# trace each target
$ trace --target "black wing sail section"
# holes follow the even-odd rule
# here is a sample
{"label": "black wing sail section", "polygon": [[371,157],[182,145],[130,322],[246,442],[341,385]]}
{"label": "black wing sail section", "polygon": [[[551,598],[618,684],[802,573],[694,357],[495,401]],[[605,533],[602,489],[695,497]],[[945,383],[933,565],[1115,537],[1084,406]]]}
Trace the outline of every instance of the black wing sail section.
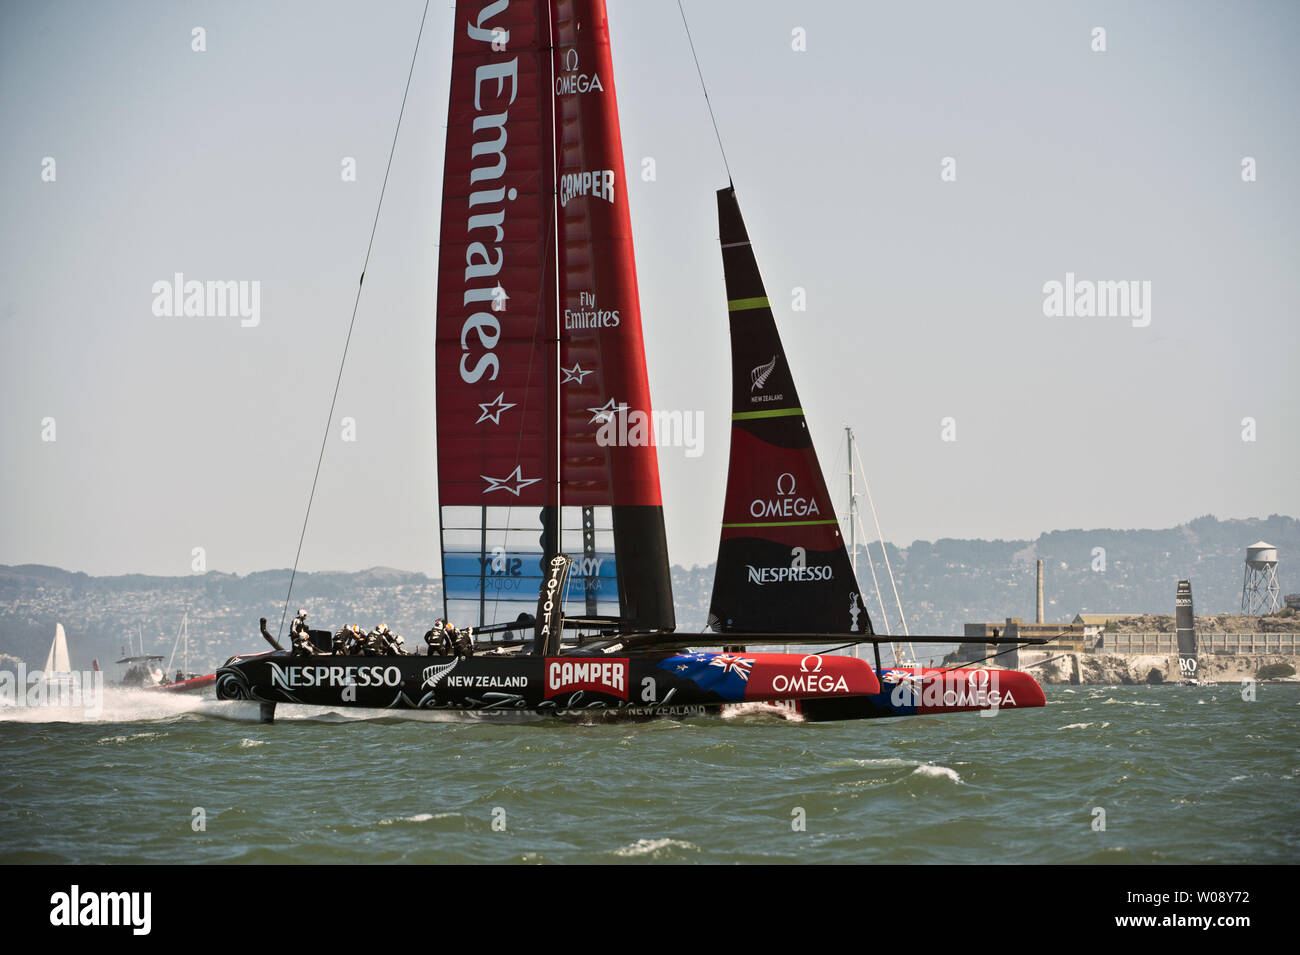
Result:
{"label": "black wing sail section", "polygon": [[809,632],[868,635],[873,633],[824,480],[733,188],[718,191],[720,237],[726,283],[732,352],[733,403],[729,471],[709,624],[715,631],[745,633]]}
{"label": "black wing sail section", "polygon": [[1198,660],[1193,601],[1190,580],[1180,580],[1177,585],[1176,598],[1176,635],[1180,677],[1184,679],[1197,679]]}

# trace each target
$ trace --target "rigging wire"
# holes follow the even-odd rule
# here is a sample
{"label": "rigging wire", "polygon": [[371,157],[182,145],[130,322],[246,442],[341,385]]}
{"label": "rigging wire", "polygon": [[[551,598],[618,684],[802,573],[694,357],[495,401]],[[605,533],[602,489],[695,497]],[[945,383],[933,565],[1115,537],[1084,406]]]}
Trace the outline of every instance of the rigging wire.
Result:
{"label": "rigging wire", "polygon": [[[850,523],[855,530],[860,530],[864,542],[863,546],[875,593],[880,609],[880,620],[885,629],[883,634],[877,633],[876,636],[891,636],[892,627],[883,599],[865,526],[862,522],[860,512],[856,506],[856,499],[858,495],[854,492],[850,509],[842,523]],[[838,473],[840,461],[844,459],[848,461],[848,475],[852,486],[852,474],[854,466],[852,455],[846,453],[842,459],[838,451],[833,468],[833,473]],[[899,645],[891,639],[888,642],[890,646],[894,665],[900,665]],[[862,595],[859,581],[859,595],[864,611],[867,610],[867,599]],[[854,575],[856,580],[856,548],[852,558],[854,562]],[[864,470],[862,474],[864,487],[869,491]],[[852,448],[856,451],[856,443],[851,443]],[[879,527],[877,523],[877,531],[879,535]]]}
{"label": "rigging wire", "polygon": [[679,10],[688,40],[694,62],[696,66],[705,100],[717,139],[722,159],[727,172],[729,183],[733,182],[719,130],[702,72],[682,3],[682,0],[678,0]]}
{"label": "rigging wire", "polygon": [[[910,665],[901,659],[900,644],[892,639],[892,628],[884,602],[875,567],[870,544],[870,539],[862,520],[860,511],[854,506],[848,518],[856,529],[861,531],[861,535],[865,542],[863,546],[881,614],[880,620],[886,629],[884,635],[891,637],[889,641],[894,665]],[[907,626],[889,563],[885,544],[870,492],[869,484],[857,445],[855,440],[851,445],[854,454],[845,456],[849,458],[848,471],[852,472],[855,466],[852,455],[856,455],[857,463],[861,474],[863,487],[867,494],[875,521],[877,539],[880,544],[896,599],[905,634],[908,634]],[[915,651],[909,642],[907,646],[907,658],[915,662]],[[840,459],[837,453],[836,462],[837,467]],[[867,604],[864,598],[863,605],[865,610]]]}
{"label": "rigging wire", "polygon": [[[881,610],[881,620],[886,628],[885,635],[890,635],[892,630],[875,569],[874,562],[868,541],[864,546],[867,560],[873,583],[873,587]],[[866,537],[866,530],[861,521],[860,513],[855,513],[852,518],[857,521],[864,537]],[[891,648],[894,642],[891,640]]]}
{"label": "rigging wire", "polygon": [[[900,651],[900,644],[893,639],[892,626],[883,599],[883,593],[880,588],[866,528],[862,521],[860,513],[854,513],[854,519],[863,538],[868,540],[864,545],[865,553],[881,613],[881,619],[885,627],[884,636],[888,636],[894,665],[909,665]],[[879,541],[883,550],[885,542]]]}
{"label": "rigging wire", "polygon": [[[868,500],[885,564],[899,613],[905,636],[910,636],[910,630],[906,620],[889,559],[887,549],[883,537],[874,503],[866,477],[865,467],[862,462],[860,451],[855,445],[854,451],[863,477],[863,483]],[[908,648],[913,659],[915,659],[915,650],[909,644]]]}
{"label": "rigging wire", "polygon": [[817,655],[829,655],[850,647],[855,647],[860,645],[860,641],[854,641],[847,643],[821,651]]}
{"label": "rigging wire", "polygon": [[[923,678],[927,680],[932,679],[936,676],[955,670],[967,668],[986,662],[1000,656],[1023,648],[1023,647],[1035,645],[1029,642],[1023,642],[1009,648],[974,661],[970,662],[963,661],[948,667],[936,669],[933,673],[925,674]],[[1047,639],[1051,641],[1065,635],[1069,631],[1063,631]]]}
{"label": "rigging wire", "polygon": [[379,197],[356,294],[323,437],[289,584],[284,604],[278,635],[282,635],[308,523],[325,451],[332,425],[333,417],[349,346],[356,320],[366,270],[370,259],[384,197],[402,121],[423,31],[427,17],[429,0],[426,0],[404,91]]}

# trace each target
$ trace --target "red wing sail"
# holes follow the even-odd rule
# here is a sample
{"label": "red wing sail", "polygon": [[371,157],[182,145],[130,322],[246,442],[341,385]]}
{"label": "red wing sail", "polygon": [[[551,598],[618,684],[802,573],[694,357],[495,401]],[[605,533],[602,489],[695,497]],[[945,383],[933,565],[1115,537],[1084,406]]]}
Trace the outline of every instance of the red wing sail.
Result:
{"label": "red wing sail", "polygon": [[[673,611],[620,136],[604,0],[458,0],[442,203],[437,306],[437,405],[438,471],[444,579],[449,617],[482,625],[512,620],[536,600],[547,559],[559,550],[576,555],[568,597],[584,600],[567,614],[618,618],[630,629],[672,629]],[[557,502],[562,504],[562,533],[557,536]]]}
{"label": "red wing sail", "polygon": [[859,592],[733,188],[718,192],[720,235],[726,283],[732,350],[733,406],[729,470],[718,560],[710,612],[710,627],[721,632],[799,632],[871,634],[873,630]]}
{"label": "red wing sail", "polygon": [[[626,628],[640,630],[672,630],[674,620],[652,413],[644,353],[628,196],[604,0],[556,0],[554,68],[561,372],[559,385],[562,414],[562,503],[610,511],[621,616]],[[577,552],[573,541],[564,540],[569,553]]]}

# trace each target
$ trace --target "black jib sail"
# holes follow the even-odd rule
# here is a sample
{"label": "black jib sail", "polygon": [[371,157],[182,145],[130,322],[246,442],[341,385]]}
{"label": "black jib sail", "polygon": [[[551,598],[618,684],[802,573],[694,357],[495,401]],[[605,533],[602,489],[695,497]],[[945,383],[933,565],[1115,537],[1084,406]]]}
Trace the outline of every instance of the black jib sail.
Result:
{"label": "black jib sail", "polygon": [[720,235],[727,293],[732,353],[733,403],[729,470],[709,626],[719,632],[809,632],[869,635],[873,632],[835,515],[733,188],[718,191]]}

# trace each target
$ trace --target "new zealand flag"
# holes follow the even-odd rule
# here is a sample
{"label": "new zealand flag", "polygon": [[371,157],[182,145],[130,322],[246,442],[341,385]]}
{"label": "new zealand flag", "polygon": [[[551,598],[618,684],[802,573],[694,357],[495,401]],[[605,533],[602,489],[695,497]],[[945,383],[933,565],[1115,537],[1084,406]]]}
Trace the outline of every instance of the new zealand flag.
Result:
{"label": "new zealand flag", "polygon": [[743,701],[754,659],[738,654],[695,653],[670,657],[660,662],[659,667],[680,677],[692,680],[704,690],[712,691],[727,701]]}

